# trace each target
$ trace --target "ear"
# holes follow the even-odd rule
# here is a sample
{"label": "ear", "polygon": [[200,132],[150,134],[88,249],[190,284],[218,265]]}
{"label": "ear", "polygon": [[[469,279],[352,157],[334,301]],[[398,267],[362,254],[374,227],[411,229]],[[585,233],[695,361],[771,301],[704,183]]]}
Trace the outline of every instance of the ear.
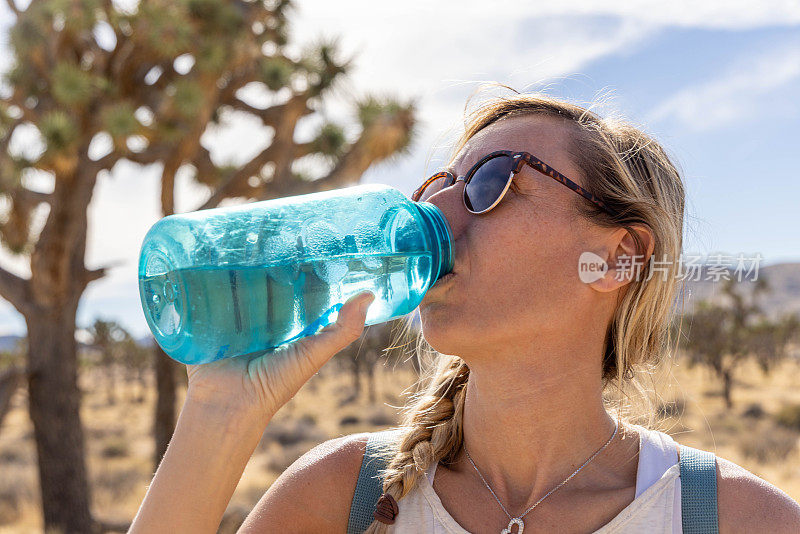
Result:
{"label": "ear", "polygon": [[[611,234],[608,241],[609,245],[605,260],[607,267],[606,273],[588,284],[594,289],[601,292],[609,292],[619,289],[642,276],[654,250],[654,240],[651,230],[645,225],[631,225],[630,230],[625,228],[618,229]],[[644,252],[638,250],[632,232],[636,233],[642,241]]]}

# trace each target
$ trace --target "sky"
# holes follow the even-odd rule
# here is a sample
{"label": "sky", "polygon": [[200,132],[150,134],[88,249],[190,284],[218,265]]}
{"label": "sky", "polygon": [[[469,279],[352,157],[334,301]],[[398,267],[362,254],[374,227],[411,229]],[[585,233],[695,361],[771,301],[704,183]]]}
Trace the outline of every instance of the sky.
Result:
{"label": "sky", "polygon": [[[416,100],[420,125],[409,154],[371,168],[361,181],[391,184],[408,194],[449,156],[448,145],[458,132],[466,101],[483,83],[500,81],[520,91],[541,91],[592,108],[602,115],[619,116],[639,126],[662,143],[681,169],[688,194],[684,254],[762,254],[762,266],[800,260],[800,184],[796,162],[800,125],[800,4],[797,0],[725,1],[610,1],[568,0],[530,2],[410,1],[394,3],[341,0],[298,0],[291,20],[291,39],[299,49],[322,38],[338,38],[343,54],[354,59],[353,69],[322,107],[322,116],[352,124],[353,100],[369,93]],[[148,333],[139,302],[136,267],[141,240],[158,217],[159,165],[144,167],[122,161],[108,174],[100,177],[90,209],[87,265],[91,268],[112,264],[109,276],[89,286],[79,307],[78,324],[85,327],[98,317],[117,320],[138,337]],[[270,136],[248,117],[235,113],[227,116],[225,126],[206,133],[202,140],[216,162],[243,162],[267,145]],[[178,175],[178,211],[188,211],[200,205],[209,192]],[[8,303],[0,299],[0,335],[24,334],[24,322]],[[6,38],[13,19],[5,3],[0,2],[0,70],[11,63]],[[25,259],[0,251],[0,266],[23,276],[29,274]],[[35,136],[22,132],[13,149],[35,150]],[[48,177],[30,176],[28,186],[43,191],[53,189]],[[243,92],[243,98],[257,102],[266,96],[255,89]]]}

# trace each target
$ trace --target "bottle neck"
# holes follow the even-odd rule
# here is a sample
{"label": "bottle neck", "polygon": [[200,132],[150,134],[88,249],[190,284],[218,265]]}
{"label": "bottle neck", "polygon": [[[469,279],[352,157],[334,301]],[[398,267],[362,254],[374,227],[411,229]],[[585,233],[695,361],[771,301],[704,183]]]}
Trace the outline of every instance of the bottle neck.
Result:
{"label": "bottle neck", "polygon": [[428,201],[412,204],[417,207],[422,220],[431,239],[433,267],[430,285],[434,284],[438,279],[452,271],[454,267],[454,252],[452,231],[444,215],[438,207]]}

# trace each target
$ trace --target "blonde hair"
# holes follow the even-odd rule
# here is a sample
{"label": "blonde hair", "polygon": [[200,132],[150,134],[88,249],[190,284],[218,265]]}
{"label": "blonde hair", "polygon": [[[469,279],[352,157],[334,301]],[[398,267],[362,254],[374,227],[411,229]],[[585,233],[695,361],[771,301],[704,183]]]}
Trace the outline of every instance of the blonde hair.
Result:
{"label": "blonde hair", "polygon": [[[558,119],[571,128],[571,145],[567,149],[575,165],[583,173],[583,186],[617,213],[614,217],[593,204],[576,198],[579,214],[600,226],[627,228],[642,254],[646,253],[638,233],[632,230],[632,225],[643,225],[651,230],[654,240],[653,259],[658,261],[659,276],[649,272],[652,264],[646,262],[638,278],[634,278],[622,294],[609,325],[602,362],[604,401],[620,422],[627,421],[652,426],[654,410],[650,392],[643,387],[639,375],[651,376],[669,352],[673,335],[671,328],[679,285],[677,274],[682,243],[685,193],[680,174],[660,145],[639,129],[616,119],[604,119],[582,107],[541,94],[516,94],[509,97],[493,97],[465,115],[465,130],[455,145],[454,156],[480,130],[506,117],[523,115]],[[469,368],[459,356],[438,354],[419,335],[417,342],[417,356],[425,363],[417,392],[404,410],[399,441],[387,455],[389,462],[384,474],[383,490],[399,501],[411,491],[432,462],[453,463],[463,446],[462,419]],[[634,402],[628,391],[633,390],[646,404],[637,417],[633,413]],[[368,529],[367,534],[384,533],[388,526],[375,520]]]}

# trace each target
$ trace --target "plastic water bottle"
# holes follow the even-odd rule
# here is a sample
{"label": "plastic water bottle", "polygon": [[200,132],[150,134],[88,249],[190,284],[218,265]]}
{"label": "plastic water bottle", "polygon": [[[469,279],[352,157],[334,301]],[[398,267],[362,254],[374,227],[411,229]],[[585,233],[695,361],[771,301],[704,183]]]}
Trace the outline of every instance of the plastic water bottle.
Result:
{"label": "plastic water bottle", "polygon": [[144,239],[138,268],[140,295],[146,320],[158,344],[174,359],[187,364],[204,363],[227,357],[267,351],[313,333],[336,321],[339,309],[348,298],[366,289],[376,295],[367,313],[366,325],[381,323],[413,312],[435,281],[453,270],[452,232],[443,214],[434,204],[413,202],[399,190],[387,185],[370,184],[317,193],[169,216],[154,224]]}

